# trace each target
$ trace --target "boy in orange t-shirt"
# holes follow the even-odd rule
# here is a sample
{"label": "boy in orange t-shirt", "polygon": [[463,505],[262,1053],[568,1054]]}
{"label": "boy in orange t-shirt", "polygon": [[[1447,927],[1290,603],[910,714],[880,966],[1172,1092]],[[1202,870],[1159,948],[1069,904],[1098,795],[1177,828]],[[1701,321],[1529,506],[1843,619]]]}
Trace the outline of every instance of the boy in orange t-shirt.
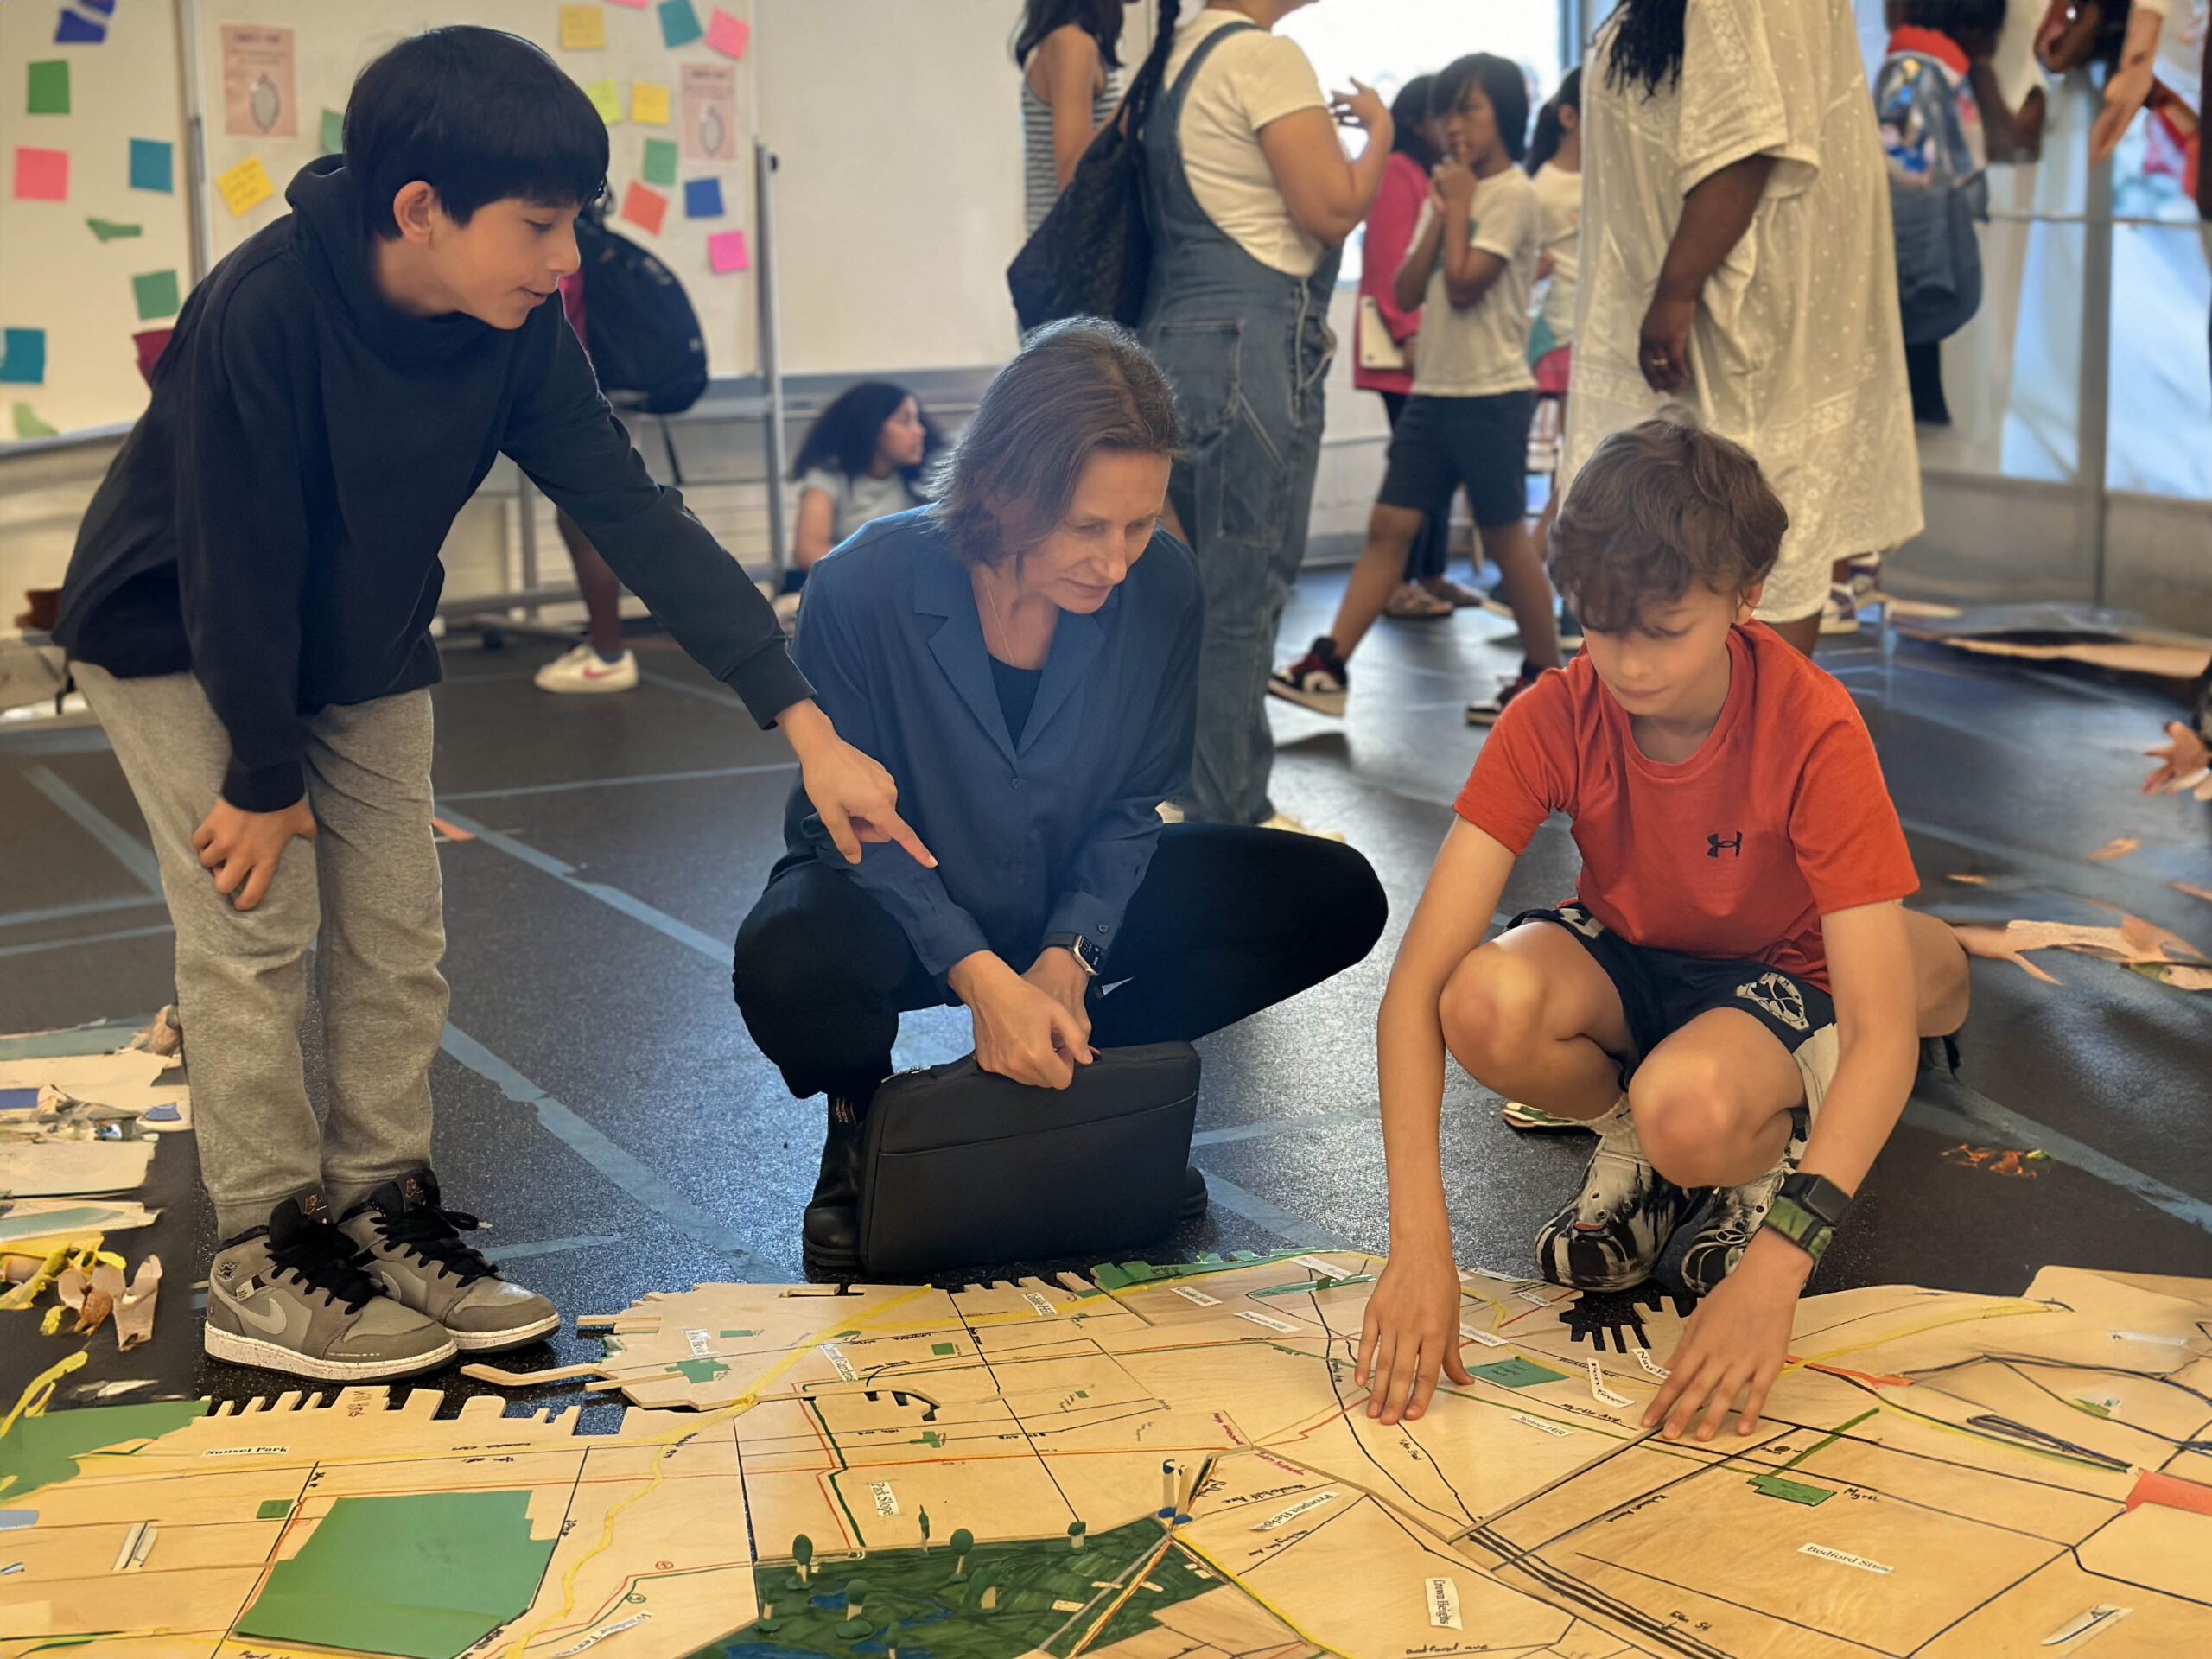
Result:
{"label": "boy in orange t-shirt", "polygon": [[[1377,1030],[1382,1109],[1390,1187],[1391,1256],[1368,1307],[1357,1372],[1382,1422],[1421,1415],[1440,1370],[1462,1384],[1458,1287],[1437,1135],[1446,1049],[1487,1087],[1595,1130],[1599,1143],[1583,1184],[1535,1240],[1543,1275],[1585,1289],[1623,1288],[1643,1281],[1707,1190],[1713,1200],[1681,1262],[1685,1281],[1702,1294],[1644,1422],[1708,1440],[1740,1395],[1739,1433],[1749,1433],[1785,1356],[1802,1283],[1900,1114],[1915,1076],[1916,1038],[1954,1032],[1967,1010],[1967,960],[1948,928],[1900,907],[1918,882],[1868,734],[1845,689],[1751,617],[1787,525],[1787,513],[1744,448],[1694,428],[1656,419],[1605,439],[1578,476],[1550,539],[1549,574],[1585,623],[1586,652],[1516,698],[1483,747],[1393,969]],[[1522,913],[1497,939],[1481,942],[1515,860],[1553,810],[1567,813],[1583,863],[1573,902]]]}

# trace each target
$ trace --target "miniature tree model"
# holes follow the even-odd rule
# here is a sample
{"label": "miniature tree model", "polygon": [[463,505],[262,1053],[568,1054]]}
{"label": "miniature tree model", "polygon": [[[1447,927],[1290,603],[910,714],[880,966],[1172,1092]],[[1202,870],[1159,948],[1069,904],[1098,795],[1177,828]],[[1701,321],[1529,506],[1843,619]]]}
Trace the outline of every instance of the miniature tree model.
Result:
{"label": "miniature tree model", "polygon": [[1078,1519],[1071,1522],[1067,1529],[1071,1551],[1080,1551],[1085,1548],[1086,1523]]}
{"label": "miniature tree model", "polygon": [[960,1582],[965,1580],[965,1559],[974,1548],[974,1536],[969,1529],[963,1528],[955,1530],[949,1541],[949,1547],[955,1557],[954,1582]]}
{"label": "miniature tree model", "polygon": [[795,1535],[791,1543],[791,1551],[795,1565],[795,1576],[797,1583],[802,1589],[809,1583],[809,1567],[813,1554],[813,1547],[810,1538],[802,1533]]}
{"label": "miniature tree model", "polygon": [[982,1611],[992,1612],[997,1610],[1000,1586],[998,1581],[998,1567],[994,1564],[979,1573],[976,1583],[977,1605]]}
{"label": "miniature tree model", "polygon": [[864,1603],[868,1587],[864,1580],[856,1579],[849,1582],[845,1588],[847,1619],[836,1628],[836,1635],[848,1639],[861,1637],[874,1633],[874,1628],[864,1617]]}
{"label": "miniature tree model", "polygon": [[926,1552],[931,1535],[931,1524],[925,1509],[919,1510],[918,1518],[919,1528],[923,1543],[923,1549]]}

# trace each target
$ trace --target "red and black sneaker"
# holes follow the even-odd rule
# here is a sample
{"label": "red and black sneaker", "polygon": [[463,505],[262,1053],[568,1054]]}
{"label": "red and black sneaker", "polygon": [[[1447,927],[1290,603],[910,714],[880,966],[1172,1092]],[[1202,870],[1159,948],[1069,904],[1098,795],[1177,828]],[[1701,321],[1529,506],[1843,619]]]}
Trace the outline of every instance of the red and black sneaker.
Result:
{"label": "red and black sneaker", "polygon": [[1325,715],[1338,717],[1344,715],[1348,690],[1348,667],[1336,654],[1333,640],[1325,635],[1315,639],[1308,653],[1287,666],[1275,670],[1270,676],[1267,686],[1269,694]]}

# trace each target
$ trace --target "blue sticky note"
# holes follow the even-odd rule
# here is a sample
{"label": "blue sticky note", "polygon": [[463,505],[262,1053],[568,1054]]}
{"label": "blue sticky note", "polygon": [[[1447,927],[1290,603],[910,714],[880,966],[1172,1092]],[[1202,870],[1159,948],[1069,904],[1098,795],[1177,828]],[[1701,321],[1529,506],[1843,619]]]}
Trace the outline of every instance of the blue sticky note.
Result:
{"label": "blue sticky note", "polygon": [[695,219],[721,217],[725,213],[720,178],[710,177],[686,181],[684,188],[685,212],[687,218]]}
{"label": "blue sticky note", "polygon": [[103,42],[105,37],[105,25],[83,17],[71,11],[63,10],[59,15],[54,42],[63,44],[92,44]]}
{"label": "blue sticky note", "polygon": [[674,48],[699,40],[704,34],[690,0],[665,0],[657,8],[665,47]]}
{"label": "blue sticky note", "polygon": [[75,3],[86,10],[99,11],[104,15],[111,15],[114,9],[115,0],[75,0]]}
{"label": "blue sticky note", "polygon": [[149,1109],[142,1114],[142,1121],[148,1122],[177,1122],[181,1121],[181,1115],[175,1103],[162,1103]]}
{"label": "blue sticky note", "polygon": [[0,332],[0,382],[21,384],[43,384],[45,378],[46,337],[44,329],[9,327]]}
{"label": "blue sticky note", "polygon": [[35,1088],[0,1088],[0,1113],[29,1110],[35,1108],[40,1090]]}
{"label": "blue sticky note", "polygon": [[173,192],[173,146],[168,142],[134,138],[130,139],[129,183],[132,188],[166,193]]}
{"label": "blue sticky note", "polygon": [[0,1531],[19,1529],[35,1526],[38,1511],[26,1509],[0,1509]]}

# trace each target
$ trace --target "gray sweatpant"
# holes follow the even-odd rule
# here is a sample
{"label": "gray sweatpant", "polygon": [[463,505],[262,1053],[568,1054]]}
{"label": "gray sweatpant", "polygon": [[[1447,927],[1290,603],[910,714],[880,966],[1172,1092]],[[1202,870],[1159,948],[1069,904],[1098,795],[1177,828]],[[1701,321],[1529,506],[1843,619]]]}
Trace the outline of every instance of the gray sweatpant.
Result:
{"label": "gray sweatpant", "polygon": [[[215,803],[231,751],[227,734],[190,673],[124,680],[79,662],[76,680],[105,728],[153,837],[175,931],[177,1002],[185,1037],[201,1173],[224,1239],[266,1223],[275,1205],[305,1188],[324,1187],[337,1214],[381,1182],[429,1162],[432,1122],[427,1069],[441,1042],[449,994],[437,967],[444,947],[440,868],[431,827],[432,708],[426,690],[321,711],[314,720],[305,779],[317,837],[290,843],[259,906],[239,912],[200,866],[191,838]],[[331,1095],[327,1120],[319,1128],[305,1090],[301,1047],[310,947],[325,1034]]]}

